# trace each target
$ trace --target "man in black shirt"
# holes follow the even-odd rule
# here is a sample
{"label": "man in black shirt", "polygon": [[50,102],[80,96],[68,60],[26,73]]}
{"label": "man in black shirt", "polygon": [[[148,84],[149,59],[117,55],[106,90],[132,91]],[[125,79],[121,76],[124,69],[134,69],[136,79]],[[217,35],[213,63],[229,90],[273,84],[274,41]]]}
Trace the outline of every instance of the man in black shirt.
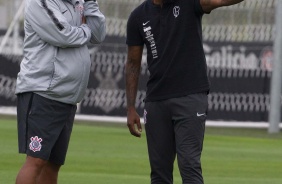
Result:
{"label": "man in black shirt", "polygon": [[233,5],[244,0],[146,0],[132,12],[129,18],[127,26],[127,34],[128,56],[126,64],[126,85],[127,107],[127,125],[132,135],[140,138],[142,129],[140,122],[140,118],[135,109],[135,101],[136,97],[143,50],[143,46],[146,45],[147,51],[147,62],[150,75],[147,85],[147,90],[145,102],[144,118],[147,140],[149,157],[151,168],[151,184],[170,184],[174,181],[172,174],[174,161],[177,153],[178,164],[183,183],[188,184],[203,184],[202,172],[200,159],[202,150],[207,110],[207,94],[209,90],[209,81],[207,75],[207,70],[206,61],[203,49],[201,20],[203,15],[210,12],[217,7]]}

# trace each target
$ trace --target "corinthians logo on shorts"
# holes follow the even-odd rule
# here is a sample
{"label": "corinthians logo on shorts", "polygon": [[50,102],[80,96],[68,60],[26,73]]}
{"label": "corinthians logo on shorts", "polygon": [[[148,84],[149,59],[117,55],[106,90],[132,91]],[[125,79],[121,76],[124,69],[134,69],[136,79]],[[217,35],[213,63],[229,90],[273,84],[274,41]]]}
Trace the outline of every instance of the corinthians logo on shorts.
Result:
{"label": "corinthians logo on shorts", "polygon": [[148,123],[147,122],[147,112],[145,108],[144,111],[144,116],[143,114],[144,118],[144,124]]}
{"label": "corinthians logo on shorts", "polygon": [[34,136],[36,137],[32,137],[30,138],[31,142],[29,145],[30,150],[34,151],[32,152],[40,151],[42,146],[41,144],[42,140],[41,138],[38,138],[38,136]]}

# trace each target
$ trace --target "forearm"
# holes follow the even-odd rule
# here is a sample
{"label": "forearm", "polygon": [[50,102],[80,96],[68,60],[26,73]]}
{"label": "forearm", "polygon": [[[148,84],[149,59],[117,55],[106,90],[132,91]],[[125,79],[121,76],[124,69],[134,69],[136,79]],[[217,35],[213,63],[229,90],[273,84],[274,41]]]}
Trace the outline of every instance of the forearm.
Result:
{"label": "forearm", "polygon": [[245,0],[221,0],[222,7],[223,6],[227,6],[237,4]]}
{"label": "forearm", "polygon": [[126,64],[126,72],[125,70],[126,78],[126,91],[127,105],[127,109],[134,109],[135,107],[136,96],[137,94],[138,85],[140,70],[140,65],[137,65],[138,62],[135,61],[135,62],[131,59],[129,58]]}
{"label": "forearm", "polygon": [[92,0],[89,0],[84,3],[84,16],[85,16],[87,21],[86,21],[91,30],[91,38],[90,42],[94,44],[100,43],[105,39],[106,33],[106,25],[105,16],[100,12],[99,7],[97,2]]}
{"label": "forearm", "polygon": [[140,137],[141,135],[142,128],[140,122],[140,118],[136,111],[135,104],[137,92],[141,65],[142,53],[143,47],[141,46],[129,46],[128,49],[128,58],[125,67],[126,88],[127,108],[127,125],[132,135],[137,136],[135,137]]}
{"label": "forearm", "polygon": [[54,46],[66,48],[64,47],[80,47],[88,43],[91,36],[91,32],[90,28],[86,25],[82,25],[78,27],[69,24],[66,17],[63,16],[59,7],[56,3],[56,1],[46,1],[34,0],[36,1],[31,1],[30,5],[25,8],[25,19],[28,26],[44,41]]}
{"label": "forearm", "polygon": [[205,13],[209,13],[213,10],[219,7],[226,6],[228,6],[240,3],[241,2],[245,0],[200,0],[200,5],[201,3],[202,8]]}

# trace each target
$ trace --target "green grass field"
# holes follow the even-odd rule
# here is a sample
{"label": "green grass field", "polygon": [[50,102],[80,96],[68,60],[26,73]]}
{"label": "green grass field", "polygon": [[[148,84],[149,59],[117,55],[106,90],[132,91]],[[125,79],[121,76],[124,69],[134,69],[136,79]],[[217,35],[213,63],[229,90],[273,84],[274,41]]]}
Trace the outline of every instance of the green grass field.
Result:
{"label": "green grass field", "polygon": [[[75,123],[65,166],[62,167],[59,177],[59,184],[146,184],[150,183],[149,176],[149,166],[146,145],[146,138],[143,131],[142,138],[136,138],[130,135],[125,124],[123,125],[105,125],[94,123],[94,125]],[[206,184],[282,184],[282,134],[274,135],[268,135],[266,130],[239,129],[207,128],[204,144],[204,149],[202,157],[203,173]],[[1,117],[0,122],[0,184],[13,184],[17,173],[24,161],[25,156],[17,154],[17,144],[16,121],[14,117]],[[181,184],[181,180],[176,164],[174,176],[175,184]]]}

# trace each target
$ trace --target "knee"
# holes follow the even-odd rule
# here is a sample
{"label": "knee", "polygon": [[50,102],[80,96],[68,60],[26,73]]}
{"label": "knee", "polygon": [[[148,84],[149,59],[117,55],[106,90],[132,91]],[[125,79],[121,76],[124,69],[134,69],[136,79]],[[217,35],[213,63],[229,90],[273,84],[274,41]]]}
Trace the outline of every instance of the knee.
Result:
{"label": "knee", "polygon": [[27,156],[26,161],[26,165],[27,165],[34,168],[38,169],[42,169],[43,167],[47,165],[48,161],[42,159],[29,156]]}
{"label": "knee", "polygon": [[193,170],[191,171],[196,170],[201,170],[201,162],[199,157],[191,157],[187,156],[187,157],[178,158],[178,165],[180,170]]}
{"label": "knee", "polygon": [[53,164],[55,163],[48,162],[45,167],[45,170],[49,170],[53,172],[57,172],[58,173],[60,169],[61,165]]}

